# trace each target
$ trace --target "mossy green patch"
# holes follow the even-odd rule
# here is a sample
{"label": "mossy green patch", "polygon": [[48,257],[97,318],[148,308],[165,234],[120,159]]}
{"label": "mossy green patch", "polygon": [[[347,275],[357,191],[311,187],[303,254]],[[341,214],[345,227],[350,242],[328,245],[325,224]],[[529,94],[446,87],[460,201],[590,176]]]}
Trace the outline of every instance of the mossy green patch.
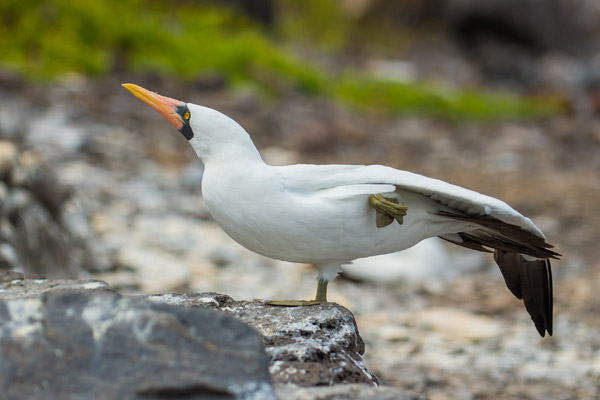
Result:
{"label": "mossy green patch", "polygon": [[[216,75],[222,77],[229,87],[252,87],[260,93],[276,97],[289,90],[326,96],[355,107],[394,114],[411,113],[456,118],[505,118],[537,116],[556,112],[557,108],[550,102],[523,99],[513,95],[495,95],[463,90],[448,91],[423,83],[404,84],[378,81],[358,73],[336,76],[290,53],[285,46],[277,42],[260,27],[225,7],[216,7],[207,1],[191,2],[183,1],[119,0],[87,1],[71,0],[3,0],[0,4],[0,68],[14,69],[30,79],[47,80],[74,72],[89,76],[97,76],[117,71],[152,72],[187,80]],[[288,38],[308,31],[307,37],[326,36],[323,41],[331,47],[340,46],[350,26],[338,14],[336,2],[311,0],[303,19],[283,18],[283,36]],[[285,0],[288,8],[299,4]]]}
{"label": "mossy green patch", "polygon": [[355,107],[373,112],[389,114],[415,114],[435,116],[454,119],[473,119],[520,118],[551,115],[559,112],[560,108],[558,103],[547,99],[525,98],[508,93],[491,93],[474,90],[444,89],[424,82],[403,83],[377,80],[362,77],[355,74],[340,78],[332,88],[332,96],[340,101]]}
{"label": "mossy green patch", "polygon": [[188,79],[217,74],[233,85],[244,83],[268,87],[265,77],[269,75],[292,88],[314,92],[320,90],[320,74],[271,42],[258,27],[227,9],[201,3],[154,2],[146,0],[109,0],[88,2],[73,0],[4,0],[0,5],[1,23],[0,28],[0,63],[3,67],[15,69],[32,79],[50,79],[69,72],[76,72],[93,76],[119,70],[162,73]]}

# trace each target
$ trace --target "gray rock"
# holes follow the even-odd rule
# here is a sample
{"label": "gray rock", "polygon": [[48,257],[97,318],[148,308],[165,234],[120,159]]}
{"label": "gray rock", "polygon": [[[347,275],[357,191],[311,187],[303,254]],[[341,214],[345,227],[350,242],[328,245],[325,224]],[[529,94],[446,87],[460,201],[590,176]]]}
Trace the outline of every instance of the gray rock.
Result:
{"label": "gray rock", "polygon": [[259,301],[235,301],[231,297],[214,293],[188,293],[186,294],[168,294],[144,296],[153,301],[190,307],[209,308],[229,313],[256,329],[263,337],[263,342],[271,359],[270,372],[275,382],[285,384],[289,383],[304,387],[345,383],[367,383],[373,385],[377,384],[377,378],[366,369],[362,359],[365,349],[352,313],[345,308],[334,303],[329,303],[308,307],[280,307],[268,306]]}
{"label": "gray rock", "polygon": [[53,280],[31,275],[26,275],[12,271],[4,271],[0,270],[0,301],[5,300],[17,299],[36,298],[45,293],[52,292],[87,292],[91,291],[109,293],[117,293],[112,287],[103,281],[95,280]]}
{"label": "gray rock", "polygon": [[321,387],[301,388],[291,385],[281,385],[277,387],[277,394],[280,399],[291,400],[353,400],[357,399],[364,400],[427,400],[426,397],[413,392],[406,391],[398,388],[386,387],[376,387],[364,384],[350,384],[346,385],[339,385],[327,387]]}
{"label": "gray rock", "polygon": [[36,152],[20,152],[15,144],[0,140],[0,249],[0,268],[5,269],[17,269],[25,272],[60,278],[81,276],[85,271],[95,270],[97,262],[85,239],[76,234],[66,222],[65,211],[72,196],[70,188],[62,184],[52,170]]}
{"label": "gray rock", "polygon": [[19,298],[0,301],[0,392],[5,399],[47,398],[74,399],[92,398],[103,399],[185,398],[192,399],[275,399],[269,376],[268,359],[259,337],[251,328],[226,314],[199,308],[180,307],[134,298],[124,298],[99,285],[100,291],[82,292],[47,292],[36,298]]}

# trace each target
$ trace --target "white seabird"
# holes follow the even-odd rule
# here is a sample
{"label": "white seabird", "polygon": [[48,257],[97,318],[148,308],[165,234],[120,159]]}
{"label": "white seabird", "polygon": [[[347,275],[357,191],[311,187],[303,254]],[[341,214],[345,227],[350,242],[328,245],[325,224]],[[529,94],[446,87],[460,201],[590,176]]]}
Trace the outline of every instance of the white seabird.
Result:
{"label": "white seabird", "polygon": [[442,181],[380,165],[305,165],[272,166],[264,163],[249,135],[238,123],[216,110],[162,96],[133,84],[123,84],[125,88],[160,113],[184,135],[204,164],[202,191],[205,202],[214,219],[231,238],[250,250],[268,257],[289,262],[314,264],[318,271],[317,297],[311,301],[269,301],[275,305],[310,305],[325,302],[327,285],[340,271],[341,266],[359,258],[404,250],[429,237],[437,236],[455,244],[479,251],[492,252],[509,289],[517,298],[522,299],[540,335],[552,334],[553,299],[550,260],[559,256],[546,241],[545,236],[531,221],[500,200]]}

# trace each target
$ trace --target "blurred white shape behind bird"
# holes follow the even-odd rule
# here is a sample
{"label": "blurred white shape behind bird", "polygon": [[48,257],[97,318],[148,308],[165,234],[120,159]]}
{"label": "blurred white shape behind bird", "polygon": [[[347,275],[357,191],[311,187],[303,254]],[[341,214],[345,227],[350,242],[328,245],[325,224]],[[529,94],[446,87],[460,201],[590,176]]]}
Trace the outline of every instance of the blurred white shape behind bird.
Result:
{"label": "blurred white shape behind bird", "polygon": [[344,275],[357,280],[380,283],[397,282],[422,283],[429,279],[444,277],[450,273],[448,252],[439,239],[430,238],[422,241],[412,247],[400,252],[358,259],[351,264],[342,267]]}

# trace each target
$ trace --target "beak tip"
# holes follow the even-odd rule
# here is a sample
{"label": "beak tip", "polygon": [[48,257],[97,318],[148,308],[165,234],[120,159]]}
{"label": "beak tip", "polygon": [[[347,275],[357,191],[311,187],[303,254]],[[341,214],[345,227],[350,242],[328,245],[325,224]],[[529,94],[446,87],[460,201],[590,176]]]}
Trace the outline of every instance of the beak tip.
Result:
{"label": "beak tip", "polygon": [[121,85],[121,86],[130,91],[133,87],[138,86],[130,83],[124,83],[122,84]]}
{"label": "beak tip", "polygon": [[128,90],[136,97],[151,107],[164,117],[178,129],[181,129],[183,125],[183,121],[177,112],[179,106],[186,104],[184,102],[159,95],[132,83],[123,83],[121,86]]}

